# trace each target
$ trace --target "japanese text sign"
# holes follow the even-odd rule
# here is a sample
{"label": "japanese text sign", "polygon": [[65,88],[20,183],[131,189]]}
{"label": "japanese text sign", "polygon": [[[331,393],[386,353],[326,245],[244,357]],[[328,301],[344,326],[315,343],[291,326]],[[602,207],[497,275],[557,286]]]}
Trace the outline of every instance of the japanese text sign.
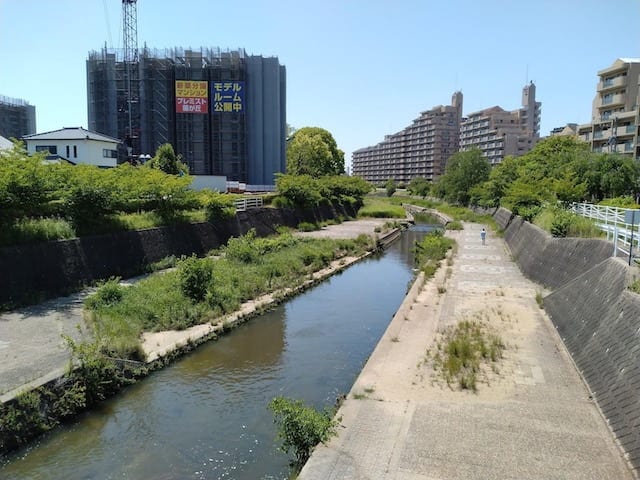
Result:
{"label": "japanese text sign", "polygon": [[213,108],[213,112],[243,113],[245,108],[244,102],[245,98],[245,81],[217,81],[212,83]]}
{"label": "japanese text sign", "polygon": [[208,113],[208,86],[206,81],[177,80],[176,83],[176,113],[191,113],[204,114]]}

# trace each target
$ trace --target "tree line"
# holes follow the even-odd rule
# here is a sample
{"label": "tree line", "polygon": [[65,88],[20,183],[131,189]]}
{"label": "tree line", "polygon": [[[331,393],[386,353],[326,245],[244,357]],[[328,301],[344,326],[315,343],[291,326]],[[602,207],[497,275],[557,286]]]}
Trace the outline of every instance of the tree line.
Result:
{"label": "tree line", "polygon": [[423,196],[432,195],[453,203],[476,206],[493,207],[503,206],[515,213],[530,213],[547,204],[567,204],[581,201],[594,203],[605,202],[621,206],[635,205],[635,199],[640,189],[640,166],[633,158],[617,154],[591,152],[588,144],[572,137],[555,136],[541,141],[529,152],[519,157],[507,157],[492,169],[478,149],[454,154],[448,161],[444,174],[431,184],[422,178],[414,178],[407,188],[414,194]]}

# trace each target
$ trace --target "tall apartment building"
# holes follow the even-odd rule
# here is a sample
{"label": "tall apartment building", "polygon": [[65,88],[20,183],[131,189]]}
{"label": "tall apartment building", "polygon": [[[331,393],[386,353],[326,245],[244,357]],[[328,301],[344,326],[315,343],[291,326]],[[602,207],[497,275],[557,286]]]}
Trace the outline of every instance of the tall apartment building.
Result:
{"label": "tall apartment building", "polygon": [[18,139],[25,135],[34,134],[36,131],[36,118],[35,107],[24,100],[0,96],[0,136],[7,138],[14,138]]}
{"label": "tall apartment building", "polygon": [[535,101],[535,85],[531,83],[523,88],[521,109],[506,112],[502,107],[496,106],[473,113],[462,119],[460,134],[460,151],[466,151],[476,148],[480,149],[484,158],[492,165],[500,163],[507,156],[517,156],[522,155],[532,149],[539,139],[541,103]]}
{"label": "tall apartment building", "polygon": [[157,51],[144,47],[133,61],[124,61],[122,50],[105,50],[90,52],[87,62],[87,81],[89,129],[123,140],[133,155],[153,154],[160,144],[170,143],[195,175],[224,175],[229,180],[258,185],[274,185],[274,174],[285,170],[286,108],[286,71],[277,58],[247,55],[244,50],[228,51],[206,48],[195,50],[172,49]]}
{"label": "tall apartment building", "polygon": [[423,113],[409,126],[400,132],[386,136],[385,140],[376,145],[356,150],[352,155],[352,175],[357,175],[375,184],[382,184],[392,177],[396,182],[408,183],[411,179],[418,176],[433,180],[443,173],[448,158],[458,150],[460,122],[462,115],[463,96],[461,92],[454,92],[450,106],[437,106]]}
{"label": "tall apartment building", "polygon": [[592,106],[592,123],[578,126],[578,137],[584,141],[588,142],[593,152],[619,153],[631,156],[636,159],[640,159],[640,146],[638,142],[640,119],[640,101],[639,92],[640,72],[640,58],[619,58],[609,67],[598,72],[599,80],[596,93]]}

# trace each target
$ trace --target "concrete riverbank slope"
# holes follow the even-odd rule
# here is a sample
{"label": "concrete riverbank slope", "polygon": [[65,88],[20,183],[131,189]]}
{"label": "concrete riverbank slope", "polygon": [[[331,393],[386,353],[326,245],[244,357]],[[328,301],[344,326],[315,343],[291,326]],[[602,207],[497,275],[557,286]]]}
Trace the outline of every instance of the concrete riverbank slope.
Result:
{"label": "concrete riverbank slope", "polygon": [[613,247],[611,242],[593,239],[552,238],[549,234],[502,209],[495,214],[505,233],[505,239],[522,271],[529,277],[554,289],[544,300],[544,307],[558,331],[602,412],[636,473],[640,472],[640,296],[627,288],[635,276],[640,276],[637,266],[630,267],[620,258],[611,258]]}
{"label": "concrete riverbank slope", "polygon": [[[483,246],[480,237],[481,225],[466,223],[464,231],[446,233],[458,241],[458,251],[451,265],[444,264],[433,279],[422,286],[418,280],[372,354],[339,412],[342,419],[338,437],[317,448],[299,476],[300,480],[371,479],[436,480],[499,479],[631,479],[633,473],[550,320],[536,302],[536,294],[543,288],[526,278],[515,263],[504,239],[490,235]],[[432,360],[443,331],[463,320],[478,320],[498,331],[506,346],[504,357],[494,366],[483,371],[477,393],[448,387],[434,368]]]}

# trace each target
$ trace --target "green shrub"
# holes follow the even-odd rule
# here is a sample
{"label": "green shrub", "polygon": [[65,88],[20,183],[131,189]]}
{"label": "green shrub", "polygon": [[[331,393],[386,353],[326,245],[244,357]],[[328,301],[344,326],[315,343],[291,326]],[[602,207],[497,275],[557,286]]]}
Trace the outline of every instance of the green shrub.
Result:
{"label": "green shrub", "polygon": [[204,191],[200,193],[200,200],[206,211],[206,215],[207,221],[212,222],[232,217],[235,215],[235,209],[233,201],[233,197],[213,191]]}
{"label": "green shrub", "polygon": [[86,298],[84,302],[85,306],[91,310],[96,310],[105,307],[109,307],[114,305],[122,300],[126,287],[119,284],[121,278],[117,277],[109,280],[101,284],[98,288],[95,293]]}
{"label": "green shrub", "polygon": [[297,227],[297,229],[304,232],[315,231],[320,229],[319,225],[317,223],[305,222],[300,222]]}
{"label": "green shrub", "polygon": [[213,275],[213,260],[209,258],[199,259],[195,255],[184,259],[178,263],[177,270],[180,288],[183,294],[195,302],[202,302],[205,298],[212,281]]}
{"label": "green shrub", "polygon": [[523,219],[527,221],[532,222],[535,217],[542,211],[542,207],[538,205],[528,206],[520,207],[518,211],[518,215],[520,215]]}
{"label": "green shrub", "polygon": [[463,225],[460,221],[454,220],[454,221],[447,223],[445,227],[446,227],[447,230],[462,230],[464,229]]}
{"label": "green shrub", "polygon": [[269,409],[274,413],[274,422],[279,426],[278,437],[282,442],[280,449],[286,453],[293,451],[295,458],[295,465],[299,467],[303,466],[310,456],[313,449],[317,444],[326,442],[335,435],[338,423],[328,411],[319,411],[305,405],[302,401],[289,399],[282,397],[276,397],[269,404]]}

